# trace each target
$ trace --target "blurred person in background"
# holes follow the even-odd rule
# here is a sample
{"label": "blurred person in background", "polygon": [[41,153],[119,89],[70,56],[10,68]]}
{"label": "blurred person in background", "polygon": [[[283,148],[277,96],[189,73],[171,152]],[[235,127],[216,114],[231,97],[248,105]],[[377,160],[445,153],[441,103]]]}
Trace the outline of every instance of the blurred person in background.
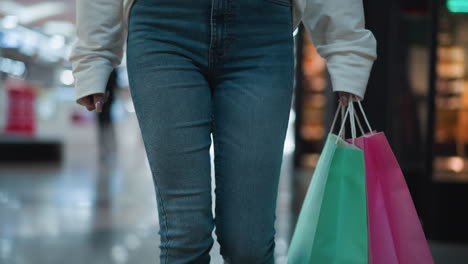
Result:
{"label": "blurred person in background", "polygon": [[98,116],[98,120],[99,126],[106,126],[112,123],[111,114],[111,106],[114,100],[115,94],[115,90],[117,87],[117,74],[115,69],[113,69],[109,76],[109,78],[106,85],[106,91],[105,95],[106,99],[106,102],[107,103],[103,104],[100,114]]}
{"label": "blurred person in background", "polygon": [[[372,33],[364,28],[363,0],[164,0],[77,0],[77,38],[70,57],[75,79],[76,101],[91,111],[101,112],[105,103],[104,93],[108,77],[113,68],[119,65],[126,49],[128,75],[131,93],[153,177],[157,201],[161,243],[160,260],[161,264],[210,263],[209,253],[214,243],[212,236],[214,227],[225,263],[240,264],[274,263],[276,203],[284,143],[292,100],[294,72],[294,33],[301,21],[310,35],[320,55],[326,59],[334,90],[345,104],[349,95],[356,95],[358,100],[363,100],[370,71],[376,56],[376,42]],[[210,157],[209,151],[212,141],[213,137],[216,190],[215,218],[212,213]]]}
{"label": "blurred person in background", "polygon": [[112,122],[111,108],[115,97],[115,92],[117,88],[117,73],[115,67],[111,72],[107,81],[104,99],[105,103],[103,103],[102,108],[97,116],[98,125],[99,151],[100,156],[101,160],[108,160],[110,161],[114,159],[114,155],[116,148],[116,141],[114,128]]}

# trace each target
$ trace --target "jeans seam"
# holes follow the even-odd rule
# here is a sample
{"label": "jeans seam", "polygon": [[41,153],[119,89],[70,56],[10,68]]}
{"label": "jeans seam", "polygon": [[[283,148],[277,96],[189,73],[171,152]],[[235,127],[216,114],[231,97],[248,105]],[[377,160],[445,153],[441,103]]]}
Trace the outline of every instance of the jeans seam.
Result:
{"label": "jeans seam", "polygon": [[225,39],[224,48],[223,48],[225,55],[229,50],[233,41],[234,36],[232,32],[233,20],[234,22],[235,14],[233,4],[233,0],[229,0],[227,1],[227,5],[228,11],[226,17],[226,26]]}
{"label": "jeans seam", "polygon": [[214,14],[214,10],[215,2],[217,0],[212,0],[211,3],[210,23],[210,40],[208,52],[209,61],[208,62],[208,67],[209,69],[212,68],[213,60],[213,47],[215,39],[216,29],[216,23],[215,19],[213,19]]}
{"label": "jeans seam", "polygon": [[[157,195],[159,196],[160,200],[161,208],[161,212],[163,217],[165,228],[165,230],[164,235],[167,241],[167,244],[165,248],[166,252],[166,255],[165,262],[161,264],[166,264],[168,263],[169,247],[170,241],[168,235],[168,225],[167,216],[165,211],[163,197],[162,197],[160,192],[158,183],[157,182],[156,177],[154,177],[154,180],[156,188]],[[155,166],[157,175],[159,175],[159,170],[158,172],[157,166]]]}

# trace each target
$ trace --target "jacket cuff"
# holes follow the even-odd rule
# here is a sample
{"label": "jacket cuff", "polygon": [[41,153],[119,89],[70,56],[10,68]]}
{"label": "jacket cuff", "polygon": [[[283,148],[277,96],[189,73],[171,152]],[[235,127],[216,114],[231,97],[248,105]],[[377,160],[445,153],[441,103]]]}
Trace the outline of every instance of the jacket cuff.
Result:
{"label": "jacket cuff", "polygon": [[334,92],[340,92],[338,91],[347,92],[356,95],[361,102],[364,98],[370,74],[374,62],[374,58],[369,58],[353,53],[349,53],[347,54],[339,54],[329,57],[327,61],[327,67],[331,78],[332,86]]}
{"label": "jacket cuff", "polygon": [[80,71],[74,76],[75,80],[75,97],[76,103],[81,98],[92,94],[99,93],[105,93],[109,77],[113,69],[112,65],[103,64],[99,64],[84,70]]}

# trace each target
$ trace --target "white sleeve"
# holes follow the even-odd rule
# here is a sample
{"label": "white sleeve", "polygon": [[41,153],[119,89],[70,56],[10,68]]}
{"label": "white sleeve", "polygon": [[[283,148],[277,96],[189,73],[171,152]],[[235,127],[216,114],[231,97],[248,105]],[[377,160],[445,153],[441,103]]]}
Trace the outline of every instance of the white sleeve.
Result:
{"label": "white sleeve", "polygon": [[334,92],[343,91],[348,92],[358,96],[359,100],[363,100],[372,66],[374,61],[377,57],[376,50],[376,41],[371,31],[365,29],[365,23],[362,0],[306,0],[306,4],[302,19],[304,25],[319,53],[327,62],[327,67],[330,74],[332,84]]}
{"label": "white sleeve", "polygon": [[77,100],[85,96],[96,93],[104,93],[109,76],[112,70],[120,64],[122,60],[124,43],[125,42],[122,18],[123,8],[123,0],[76,0],[76,30],[77,38],[72,45],[69,61],[71,62],[73,75],[75,79],[75,99]]}

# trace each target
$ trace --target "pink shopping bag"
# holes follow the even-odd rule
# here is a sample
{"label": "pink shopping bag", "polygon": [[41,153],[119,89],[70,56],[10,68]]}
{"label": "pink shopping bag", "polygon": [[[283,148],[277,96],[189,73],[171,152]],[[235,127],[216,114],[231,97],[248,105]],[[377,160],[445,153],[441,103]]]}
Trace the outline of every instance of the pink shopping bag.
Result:
{"label": "pink shopping bag", "polygon": [[[355,139],[355,145],[364,150],[368,214],[369,256],[369,264],[430,264],[434,262],[411,196],[399,164],[383,132],[377,133],[373,131]],[[372,130],[366,118],[366,120],[370,132]],[[350,143],[353,139],[347,139]],[[362,111],[362,107],[359,102]]]}

